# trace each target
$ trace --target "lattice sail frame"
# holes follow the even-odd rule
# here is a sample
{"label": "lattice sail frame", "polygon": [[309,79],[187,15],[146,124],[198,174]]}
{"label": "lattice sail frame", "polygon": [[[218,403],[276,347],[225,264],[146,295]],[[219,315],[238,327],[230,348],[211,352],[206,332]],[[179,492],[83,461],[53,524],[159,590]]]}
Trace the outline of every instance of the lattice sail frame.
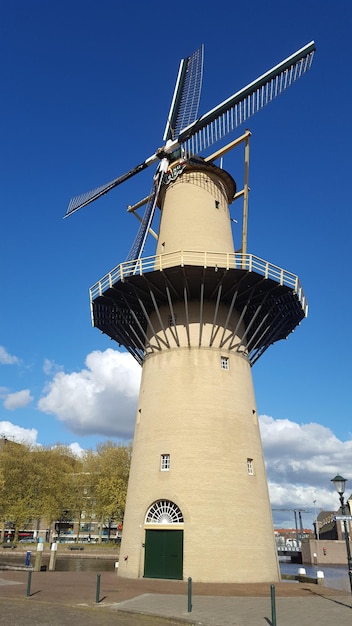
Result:
{"label": "lattice sail frame", "polygon": [[[247,120],[256,112],[270,102],[310,69],[313,60],[315,49],[315,43],[311,42],[229,98],[182,130],[176,139],[171,140],[174,128],[169,136],[170,138],[162,148],[127,172],[102,186],[73,198],[70,202],[65,217],[92,202],[145,169],[159,160],[168,159],[179,148],[183,146],[188,156],[196,155],[220,140]],[[202,82],[194,80],[189,84],[194,86],[196,93]],[[181,98],[181,105],[194,116],[195,109],[190,106],[182,104]],[[174,122],[177,120],[177,128],[179,123],[175,110]]]}
{"label": "lattice sail frame", "polygon": [[[177,136],[182,129],[194,122],[197,118],[202,83],[204,52],[204,48],[202,45],[190,56],[181,61],[179,72],[163,139],[166,141]],[[143,252],[149,229],[153,220],[157,203],[158,196],[162,182],[163,173],[158,169],[153,182],[153,187],[140,225],[137,234],[125,261],[130,261],[140,258]]]}
{"label": "lattice sail frame", "polygon": [[178,141],[184,148],[187,154],[193,155],[202,152],[237,128],[284,91],[310,69],[312,64],[316,46],[312,42],[274,68],[261,76],[246,87],[238,92],[201,118],[197,122],[181,132]]}
{"label": "lattice sail frame", "polygon": [[197,119],[202,83],[204,55],[204,46],[202,45],[189,57],[181,61],[178,75],[165,130],[163,140],[166,141],[175,139],[183,129],[187,127]]}
{"label": "lattice sail frame", "polygon": [[162,173],[158,173],[160,174],[155,178],[152,192],[149,197],[142,221],[125,262],[128,262],[139,259],[143,252],[149,229],[151,226],[155,212],[159,193],[162,183]]}

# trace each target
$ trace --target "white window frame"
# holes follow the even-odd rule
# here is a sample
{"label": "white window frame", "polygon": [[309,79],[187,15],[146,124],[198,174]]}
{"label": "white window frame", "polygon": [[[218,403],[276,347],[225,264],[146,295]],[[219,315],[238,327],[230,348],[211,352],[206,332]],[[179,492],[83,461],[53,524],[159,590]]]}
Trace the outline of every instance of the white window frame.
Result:
{"label": "white window frame", "polygon": [[184,522],[183,514],[179,508],[174,502],[167,500],[162,500],[155,502],[148,510],[145,519],[145,524],[183,524]]}
{"label": "white window frame", "polygon": [[160,461],[160,471],[169,471],[170,469],[170,454],[164,453],[165,454],[161,454]]}
{"label": "white window frame", "polygon": [[247,458],[247,470],[249,475],[254,475],[254,466],[253,459],[251,458]]}
{"label": "white window frame", "polygon": [[225,356],[221,356],[221,369],[225,371],[229,370],[229,358]]}

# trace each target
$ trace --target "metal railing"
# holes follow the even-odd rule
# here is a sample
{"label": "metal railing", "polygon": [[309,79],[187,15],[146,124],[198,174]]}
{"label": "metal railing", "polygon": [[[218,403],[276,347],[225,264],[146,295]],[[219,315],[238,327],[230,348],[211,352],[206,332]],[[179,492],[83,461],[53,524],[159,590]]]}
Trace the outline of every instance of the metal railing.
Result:
{"label": "metal railing", "polygon": [[285,545],[277,545],[277,552],[282,554],[289,553],[297,553],[301,552],[301,546]]}
{"label": "metal railing", "polygon": [[164,270],[171,267],[200,266],[206,268],[210,267],[228,270],[244,270],[261,275],[291,289],[296,294],[306,317],[308,312],[308,305],[301,286],[298,276],[251,254],[189,251],[176,251],[125,262],[118,265],[90,288],[90,295],[91,301],[104,294],[104,292],[115,284],[133,275],[142,275],[148,272]]}

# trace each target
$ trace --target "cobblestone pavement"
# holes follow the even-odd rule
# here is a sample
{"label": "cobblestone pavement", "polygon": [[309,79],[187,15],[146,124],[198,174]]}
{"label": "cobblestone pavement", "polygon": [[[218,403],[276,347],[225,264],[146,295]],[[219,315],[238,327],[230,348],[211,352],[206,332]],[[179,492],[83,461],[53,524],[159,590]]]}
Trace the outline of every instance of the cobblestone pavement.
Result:
{"label": "cobblestone pavement", "polygon": [[[27,571],[0,571],[0,626],[94,626],[98,623],[102,626],[166,626],[183,623],[207,626],[267,626],[271,624],[272,612],[270,593],[270,584],[231,585],[194,583],[192,587],[192,611],[188,612],[187,582],[145,579],[134,580],[117,577],[114,572],[103,572],[100,577],[100,586],[97,603],[97,574],[93,572],[34,572],[29,579]],[[316,585],[301,583],[276,583],[275,587],[277,626],[330,626],[335,623],[339,626],[352,626],[351,594]]]}
{"label": "cobblestone pavement", "polygon": [[180,621],[156,616],[145,615],[131,612],[113,611],[106,609],[101,610],[100,607],[72,607],[64,605],[49,603],[51,604],[41,603],[31,604],[26,600],[12,600],[12,601],[0,599],[0,622],[1,626],[98,626],[143,626],[180,626]]}

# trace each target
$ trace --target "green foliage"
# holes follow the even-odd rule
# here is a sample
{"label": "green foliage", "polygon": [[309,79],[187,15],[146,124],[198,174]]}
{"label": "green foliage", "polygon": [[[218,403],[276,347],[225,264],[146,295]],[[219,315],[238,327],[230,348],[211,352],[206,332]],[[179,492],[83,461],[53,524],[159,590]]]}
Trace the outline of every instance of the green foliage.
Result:
{"label": "green foliage", "polygon": [[37,469],[38,496],[40,515],[48,520],[49,524],[55,520],[59,519],[63,516],[65,511],[74,509],[75,498],[72,492],[72,476],[81,469],[81,462],[78,458],[74,456],[69,448],[62,446],[57,446],[51,449],[38,449],[33,452]]}
{"label": "green foliage", "polygon": [[85,460],[85,465],[90,477],[90,492],[92,500],[94,503],[94,511],[103,524],[109,527],[113,523],[122,523],[125,507],[131,456],[131,446],[121,445],[108,441],[105,443],[99,444],[96,451],[87,453]]}
{"label": "green foliage", "polygon": [[36,497],[36,482],[34,478],[36,475],[36,469],[30,446],[17,444],[4,440],[1,447],[0,462],[1,473],[3,478],[3,482],[1,512],[1,516],[11,523],[15,529],[15,542],[17,539],[18,527],[25,526],[31,518],[37,517],[38,511]]}
{"label": "green foliage", "polygon": [[102,526],[121,522],[123,518],[126,496],[131,454],[131,446],[120,445],[109,441],[98,446],[96,451],[87,451],[81,459],[74,456],[69,448],[62,446],[51,448],[39,448],[4,440],[0,444],[0,520],[15,528],[15,542],[18,537],[18,530],[26,527],[39,518],[45,518],[49,527],[53,522],[76,519],[78,521],[99,520]]}

